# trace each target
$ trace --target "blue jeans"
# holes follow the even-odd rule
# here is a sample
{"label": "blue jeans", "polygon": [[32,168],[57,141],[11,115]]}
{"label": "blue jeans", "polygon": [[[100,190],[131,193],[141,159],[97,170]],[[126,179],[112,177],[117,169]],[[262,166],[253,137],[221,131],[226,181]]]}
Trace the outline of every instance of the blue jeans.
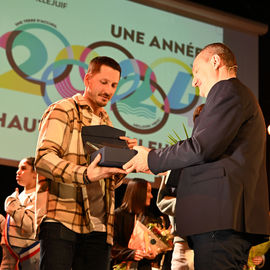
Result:
{"label": "blue jeans", "polygon": [[72,231],[67,228],[60,223],[50,222],[43,222],[40,228],[40,232],[39,236],[41,249],[40,252],[40,270],[71,270],[79,270],[92,269],[109,270],[109,265],[111,246],[106,243],[106,233],[100,232],[92,232],[88,234],[79,234]]}
{"label": "blue jeans", "polygon": [[194,265],[196,270],[238,270],[242,270],[244,265],[247,263],[249,251],[251,246],[259,243],[265,241],[263,236],[248,234],[244,233],[240,233],[233,230],[222,230],[194,235],[188,237],[188,242],[194,251]]}

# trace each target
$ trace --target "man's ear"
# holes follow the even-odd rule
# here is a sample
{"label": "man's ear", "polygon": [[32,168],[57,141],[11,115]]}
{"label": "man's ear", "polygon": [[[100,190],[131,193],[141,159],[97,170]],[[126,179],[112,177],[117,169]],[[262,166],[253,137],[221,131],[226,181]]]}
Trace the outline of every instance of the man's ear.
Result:
{"label": "man's ear", "polygon": [[210,62],[215,70],[219,68],[221,65],[221,59],[219,55],[215,54],[211,57],[211,58]]}
{"label": "man's ear", "polygon": [[89,79],[91,78],[91,74],[90,73],[86,73],[84,77],[84,83],[87,88],[89,85]]}

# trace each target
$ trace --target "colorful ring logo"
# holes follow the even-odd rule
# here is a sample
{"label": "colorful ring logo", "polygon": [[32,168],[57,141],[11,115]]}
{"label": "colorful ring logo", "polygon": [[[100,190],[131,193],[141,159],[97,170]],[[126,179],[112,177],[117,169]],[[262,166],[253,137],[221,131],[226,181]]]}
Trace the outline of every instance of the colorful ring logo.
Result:
{"label": "colorful ring logo", "polygon": [[[93,57],[113,51],[122,68],[122,76],[115,94],[111,101],[111,109],[118,121],[126,128],[137,133],[148,134],[158,131],[166,124],[170,114],[181,114],[192,110],[199,100],[198,90],[191,87],[192,72],[191,68],[179,59],[171,58],[159,58],[149,65],[133,56],[127,49],[114,42],[106,41],[98,41],[87,46],[77,45],[71,45],[65,37],[53,27],[38,23],[30,23],[22,25],[11,32],[6,33],[0,37],[0,47],[5,50],[7,62],[11,69],[0,75],[0,87],[3,88],[42,96],[47,105],[61,98],[69,97],[77,93],[83,93],[83,80],[89,62]],[[172,85],[168,88],[168,81]],[[167,84],[163,82],[167,80]]]}

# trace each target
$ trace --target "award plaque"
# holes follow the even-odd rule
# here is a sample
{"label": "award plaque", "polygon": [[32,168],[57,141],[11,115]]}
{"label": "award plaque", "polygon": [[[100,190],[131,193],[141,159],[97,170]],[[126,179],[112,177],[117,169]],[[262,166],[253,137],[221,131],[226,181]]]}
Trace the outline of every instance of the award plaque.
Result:
{"label": "award plaque", "polygon": [[126,141],[119,139],[119,136],[125,136],[125,131],[105,125],[94,125],[92,126],[86,126],[82,127],[82,138],[85,151],[87,155],[88,163],[91,163],[100,152],[101,156],[101,159],[98,165],[101,166],[122,168],[122,166],[134,156],[136,155],[137,151],[135,150],[130,150],[127,145]]}

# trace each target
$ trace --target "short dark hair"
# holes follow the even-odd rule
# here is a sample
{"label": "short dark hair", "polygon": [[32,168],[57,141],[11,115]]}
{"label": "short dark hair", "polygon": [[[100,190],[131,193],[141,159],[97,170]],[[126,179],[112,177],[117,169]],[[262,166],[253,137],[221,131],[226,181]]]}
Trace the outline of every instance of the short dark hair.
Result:
{"label": "short dark hair", "polygon": [[117,62],[113,59],[109,57],[105,56],[100,56],[93,58],[90,62],[88,67],[88,71],[86,72],[93,74],[97,73],[100,71],[100,67],[103,65],[109,66],[110,67],[114,69],[119,71],[121,77],[121,68],[118,62]]}
{"label": "short dark hair", "polygon": [[143,179],[139,178],[134,178],[128,182],[126,189],[121,206],[123,208],[127,210],[128,212],[137,214],[142,213],[144,212],[145,208],[146,199],[147,193],[147,181]]}
{"label": "short dark hair", "polygon": [[219,55],[220,57],[223,61],[225,66],[229,67],[227,68],[231,68],[233,67],[237,68],[237,62],[235,56],[229,47],[222,43],[214,43],[207,45],[203,48],[201,52],[205,52],[205,53],[209,54],[210,57],[215,54]]}
{"label": "short dark hair", "polygon": [[193,122],[195,122],[195,120],[199,115],[203,108],[205,104],[202,104],[198,105],[195,109],[193,113]]}

